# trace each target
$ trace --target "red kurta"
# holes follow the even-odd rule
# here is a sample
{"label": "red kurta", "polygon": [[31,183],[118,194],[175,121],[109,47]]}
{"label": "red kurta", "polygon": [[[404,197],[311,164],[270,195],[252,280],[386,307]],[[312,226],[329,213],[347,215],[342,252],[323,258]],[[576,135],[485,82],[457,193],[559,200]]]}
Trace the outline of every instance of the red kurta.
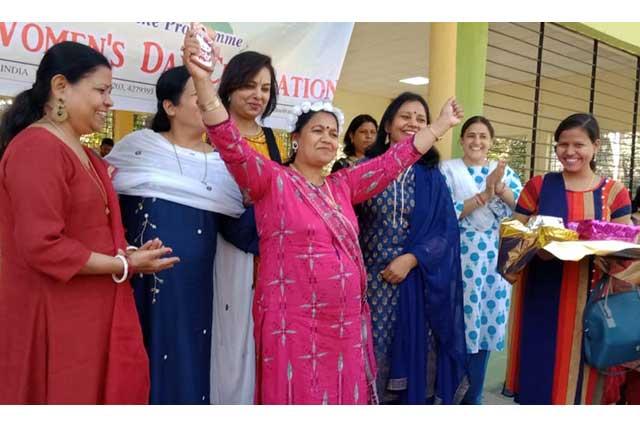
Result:
{"label": "red kurta", "polygon": [[[116,242],[124,242],[124,237],[114,236],[113,230],[119,230],[120,219],[111,219],[105,213],[105,206],[97,186],[72,150],[44,128],[31,127],[18,134],[9,145],[0,164],[0,234],[2,253],[0,272],[0,403],[100,403],[111,402],[134,403],[146,402],[148,390],[148,364],[136,315],[132,292],[128,283],[117,286],[109,275],[78,275],[79,270],[86,264],[92,251],[114,255]],[[117,205],[109,180],[104,185],[109,193],[111,211],[119,217]],[[106,168],[94,159],[101,175],[106,178]]]}

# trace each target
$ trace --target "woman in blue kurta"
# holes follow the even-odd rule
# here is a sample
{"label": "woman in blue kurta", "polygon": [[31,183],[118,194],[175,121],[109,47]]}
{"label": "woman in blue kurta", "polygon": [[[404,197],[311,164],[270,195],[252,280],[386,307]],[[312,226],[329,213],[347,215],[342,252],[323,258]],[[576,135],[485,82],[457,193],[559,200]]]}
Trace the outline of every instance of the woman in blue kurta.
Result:
{"label": "woman in blue kurta", "polygon": [[[360,206],[361,241],[367,273],[368,286],[367,297],[371,308],[375,351],[378,368],[377,387],[382,403],[422,404],[440,402],[449,404],[459,402],[466,391],[464,324],[462,316],[462,285],[460,269],[458,225],[444,178],[437,168],[439,154],[432,148],[420,161],[400,176],[380,194]],[[430,121],[428,106],[421,96],[411,93],[403,93],[390,104],[382,118],[376,141],[367,156],[375,157],[397,142],[427,126]]]}
{"label": "woman in blue kurta", "polygon": [[484,380],[490,351],[504,351],[506,342],[505,338],[511,292],[511,286],[497,271],[497,259],[499,239],[499,225],[502,220],[511,216],[522,186],[516,173],[502,161],[488,161],[487,156],[495,132],[490,122],[482,116],[474,116],[467,120],[461,130],[460,143],[463,150],[463,157],[442,162],[441,169],[451,193],[460,227],[461,254],[464,288],[464,315],[470,379],[470,387],[463,401],[464,404],[481,404]]}
{"label": "woman in blue kurta", "polygon": [[239,217],[244,211],[241,193],[218,155],[202,139],[204,128],[192,80],[185,67],[177,67],[164,72],[157,83],[158,112],[154,118],[151,130],[141,130],[128,135],[116,145],[106,160],[115,168],[114,185],[120,195],[122,211],[128,242],[136,246],[157,234],[180,255],[183,262],[179,269],[164,273],[134,277],[132,282],[151,369],[151,385],[150,404],[210,404],[210,378],[214,268],[217,234],[222,227],[221,215]]}

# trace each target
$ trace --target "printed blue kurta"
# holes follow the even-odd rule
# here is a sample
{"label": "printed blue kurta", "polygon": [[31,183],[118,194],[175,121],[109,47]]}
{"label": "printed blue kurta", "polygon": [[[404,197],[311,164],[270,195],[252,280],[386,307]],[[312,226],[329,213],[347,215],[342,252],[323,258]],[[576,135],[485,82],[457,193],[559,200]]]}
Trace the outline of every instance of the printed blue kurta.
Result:
{"label": "printed blue kurta", "polygon": [[[472,225],[467,217],[459,221],[460,232],[462,275],[464,286],[464,309],[465,333],[468,353],[476,353],[481,350],[492,351],[503,351],[506,346],[506,329],[510,305],[511,285],[497,271],[497,262],[499,239],[499,223],[512,215],[512,210],[503,202],[496,197],[490,201],[488,206],[495,216],[495,220],[489,229],[480,233]],[[513,191],[516,201],[523,188],[517,174],[508,166],[505,171],[506,185]],[[468,166],[467,171],[483,189],[490,171],[487,166]],[[463,209],[464,201],[453,200],[458,219]],[[445,174],[449,190],[453,195],[452,180]]]}

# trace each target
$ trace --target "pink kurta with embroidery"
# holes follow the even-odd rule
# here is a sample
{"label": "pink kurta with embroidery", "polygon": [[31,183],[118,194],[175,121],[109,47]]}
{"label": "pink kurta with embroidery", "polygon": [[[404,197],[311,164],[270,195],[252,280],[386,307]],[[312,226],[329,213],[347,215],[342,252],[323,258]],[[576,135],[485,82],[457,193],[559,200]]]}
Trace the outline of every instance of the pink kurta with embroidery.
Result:
{"label": "pink kurta with embroidery", "polygon": [[[239,186],[248,192],[254,202],[261,258],[253,305],[254,331],[256,346],[256,384],[255,403],[261,404],[365,404],[375,400],[375,364],[370,352],[371,328],[365,290],[364,268],[357,240],[358,226],[353,207],[383,190],[401,172],[420,158],[411,138],[394,146],[383,155],[354,167],[341,170],[329,176],[322,187],[314,187],[294,170],[266,159],[252,150],[230,120],[208,129],[209,135]],[[339,207],[332,207],[330,192]]]}

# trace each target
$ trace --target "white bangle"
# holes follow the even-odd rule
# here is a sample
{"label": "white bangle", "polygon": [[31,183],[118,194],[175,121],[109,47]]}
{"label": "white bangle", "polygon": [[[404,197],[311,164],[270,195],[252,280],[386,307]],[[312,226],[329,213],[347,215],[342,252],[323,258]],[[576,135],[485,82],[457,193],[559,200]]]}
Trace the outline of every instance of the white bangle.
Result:
{"label": "white bangle", "polygon": [[123,262],[124,270],[123,274],[121,278],[117,278],[115,274],[112,274],[112,278],[113,280],[116,284],[120,284],[126,281],[128,277],[128,272],[129,268],[127,260],[123,255],[119,254],[113,257],[120,260]]}
{"label": "white bangle", "polygon": [[126,247],[126,251],[132,250],[133,251],[137,251],[138,249],[138,247],[131,245],[130,245]]}

